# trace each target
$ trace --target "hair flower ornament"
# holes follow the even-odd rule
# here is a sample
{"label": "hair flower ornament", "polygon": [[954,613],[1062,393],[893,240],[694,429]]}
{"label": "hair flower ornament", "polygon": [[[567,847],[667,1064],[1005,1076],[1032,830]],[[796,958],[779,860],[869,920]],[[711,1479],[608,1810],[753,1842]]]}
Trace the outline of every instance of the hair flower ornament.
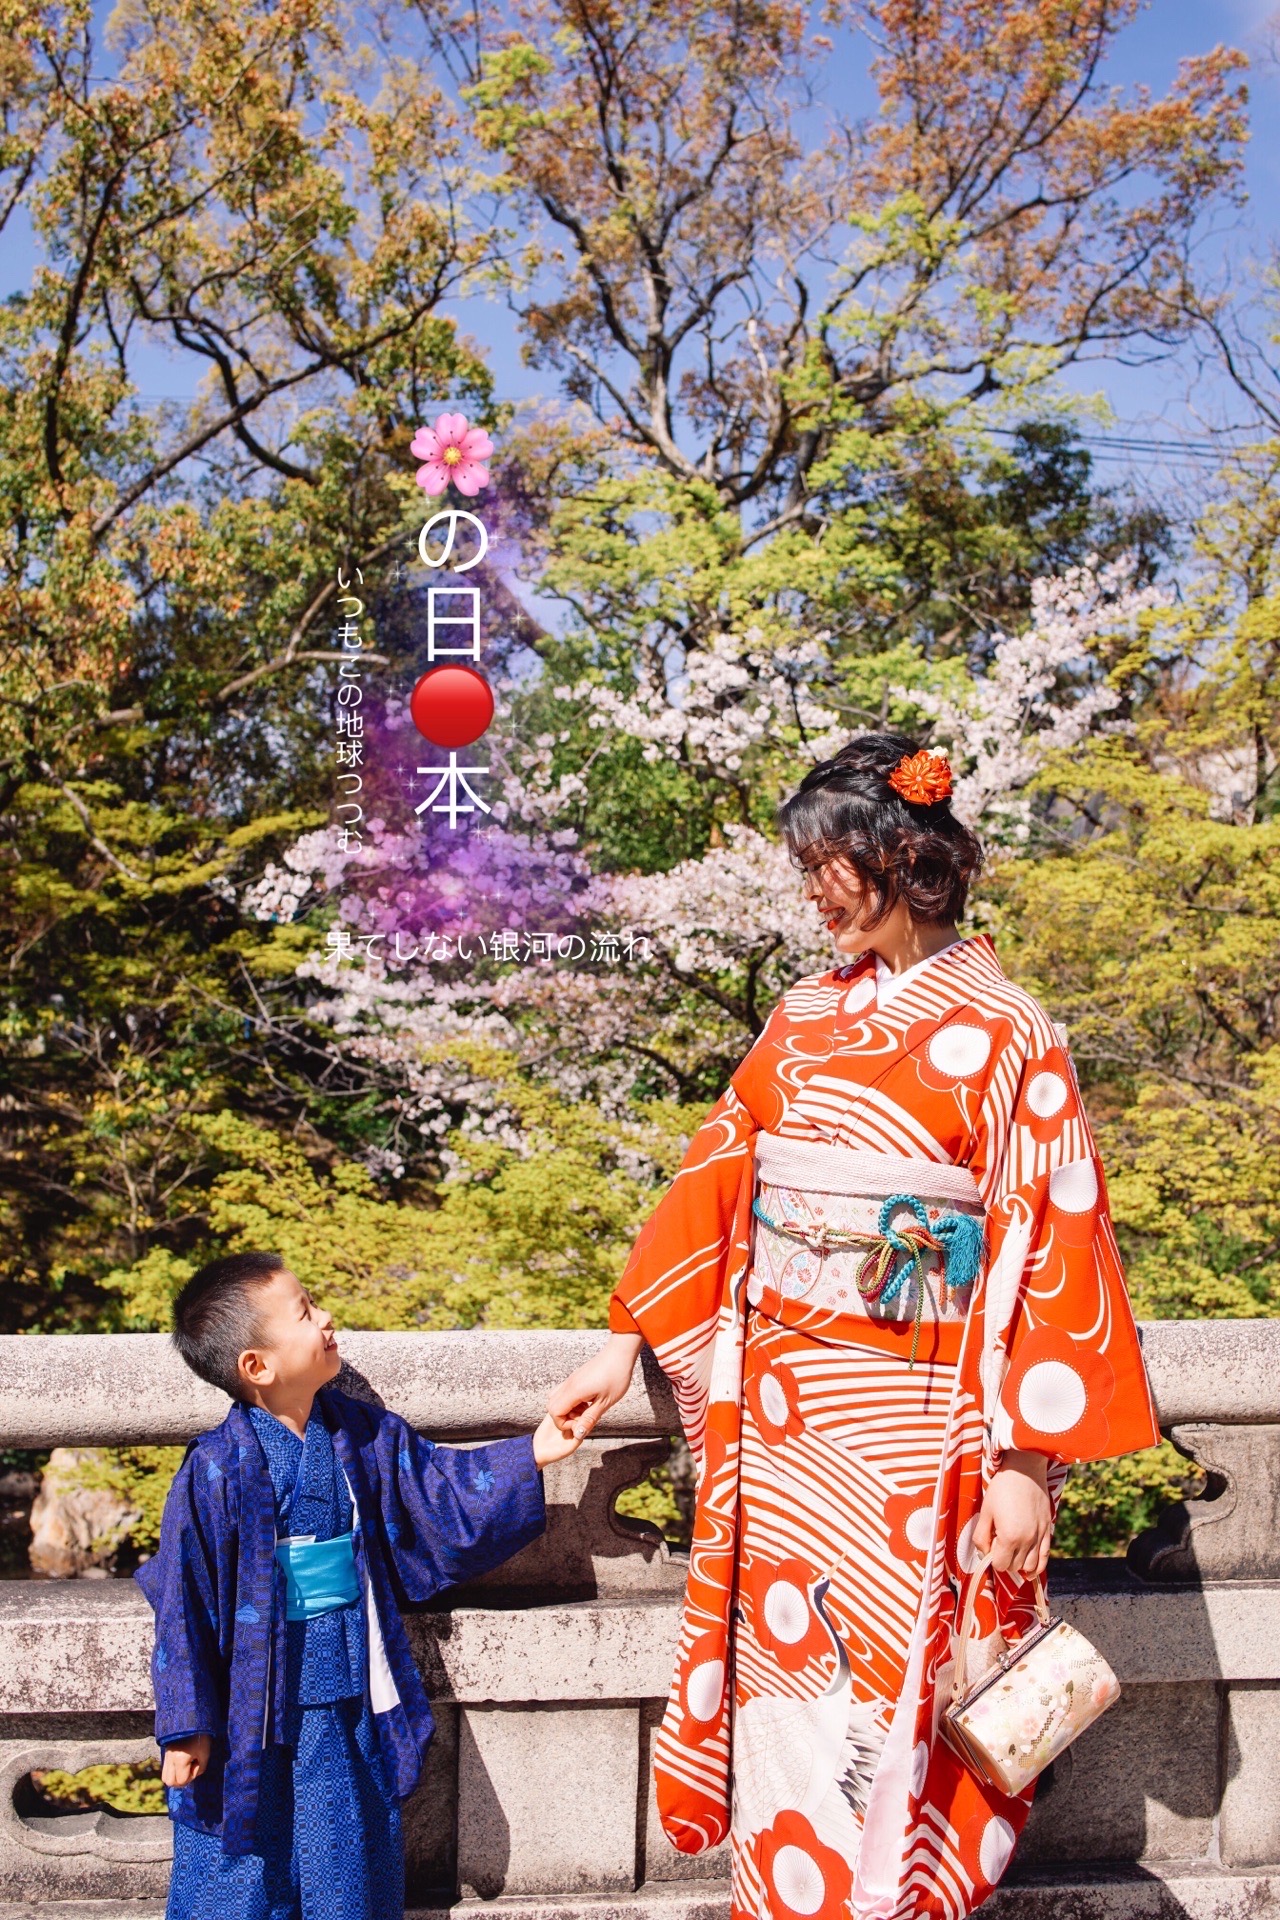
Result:
{"label": "hair flower ornament", "polygon": [[489,484],[489,469],[484,463],[494,450],[492,440],[483,429],[470,427],[464,414],[445,414],[438,417],[433,428],[418,428],[409,451],[424,462],[415,473],[416,482],[431,496],[442,495],[451,482],[463,496],[473,496]]}
{"label": "hair flower ornament", "polygon": [[910,804],[932,805],[948,799],[952,792],[952,772],[949,762],[944,756],[923,750],[913,755],[904,756],[888,777],[888,785]]}

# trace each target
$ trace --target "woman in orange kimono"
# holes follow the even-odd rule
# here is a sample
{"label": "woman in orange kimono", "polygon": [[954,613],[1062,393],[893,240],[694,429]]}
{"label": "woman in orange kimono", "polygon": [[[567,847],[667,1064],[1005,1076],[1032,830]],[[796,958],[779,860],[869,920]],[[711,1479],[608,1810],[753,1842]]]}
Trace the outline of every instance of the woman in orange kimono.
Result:
{"label": "woman in orange kimono", "polygon": [[1151,1445],[1159,1437],[1094,1146],[1064,1041],[1035,1000],[1003,975],[990,938],[955,932],[981,849],[949,807],[950,768],[897,734],[860,735],[812,771],[780,813],[781,828],[844,963],[791,987],[695,1136],[678,1174],[638,1238],[613,1300],[608,1345],[552,1395],[551,1412],[584,1432],[626,1391],[643,1340],[671,1378],[700,1477],[678,1664],[654,1760],[663,1828],[677,1849],[696,1853],[731,1836],[733,1920],[963,1920],[1001,1880],[1030,1804],[984,1785],[940,1738],[965,1577],[988,1550],[998,1579],[985,1583],[976,1629],[987,1656],[1032,1624],[1030,1575],[1043,1570],[1067,1466]]}

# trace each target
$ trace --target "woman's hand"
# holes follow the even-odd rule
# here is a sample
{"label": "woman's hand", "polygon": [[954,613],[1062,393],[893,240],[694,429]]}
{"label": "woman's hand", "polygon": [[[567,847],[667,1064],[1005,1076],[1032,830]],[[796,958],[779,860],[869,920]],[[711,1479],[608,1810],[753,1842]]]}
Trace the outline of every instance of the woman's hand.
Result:
{"label": "woman's hand", "polygon": [[975,1549],[984,1554],[990,1551],[992,1569],[1028,1578],[1043,1577],[1048,1560],[1052,1530],[1052,1511],[1046,1488],[1047,1458],[1033,1452],[1011,1451],[1004,1454],[1001,1467],[994,1474],[986,1492],[973,1538]]}
{"label": "woman's hand", "polygon": [[162,1766],[162,1784],[167,1787],[182,1788],[197,1780],[207,1769],[211,1752],[211,1737],[207,1734],[198,1734],[173,1742],[164,1748]]}
{"label": "woman's hand", "polygon": [[560,1432],[579,1441],[590,1433],[604,1414],[627,1393],[643,1340],[639,1334],[612,1333],[599,1352],[568,1376],[548,1397],[548,1414]]}

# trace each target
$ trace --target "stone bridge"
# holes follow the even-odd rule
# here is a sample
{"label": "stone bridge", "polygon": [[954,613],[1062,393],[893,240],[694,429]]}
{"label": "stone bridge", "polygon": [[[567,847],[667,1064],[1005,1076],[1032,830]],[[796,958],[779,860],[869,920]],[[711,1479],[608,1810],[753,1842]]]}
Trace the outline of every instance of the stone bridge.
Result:
{"label": "stone bridge", "polygon": [[[1280,1322],[1149,1323],[1144,1343],[1164,1431],[1209,1474],[1205,1498],[1174,1509],[1120,1561],[1057,1564],[1056,1606],[1102,1648],[1123,1682],[1123,1699],[1046,1778],[1010,1877],[982,1911],[993,1920],[1267,1920],[1280,1914]],[[664,1457],[677,1417],[653,1363],[590,1444],[547,1474],[549,1533],[493,1576],[409,1622],[440,1725],[422,1788],[405,1810],[411,1914],[569,1920],[726,1920],[724,1854],[685,1859],[666,1845],[653,1812],[650,1756],[677,1633],[683,1566],[652,1529],[614,1514],[615,1497]],[[31,1770],[151,1756],[150,1611],[131,1580],[0,1583],[0,1920],[159,1920],[171,1848],[166,1820],[99,1813],[27,1813],[21,1786]],[[183,1370],[162,1335],[0,1338],[0,1447],[179,1443],[221,1418],[226,1402]],[[464,1442],[533,1428],[549,1387],[597,1346],[596,1333],[346,1334],[347,1363],[375,1393],[436,1439]]]}

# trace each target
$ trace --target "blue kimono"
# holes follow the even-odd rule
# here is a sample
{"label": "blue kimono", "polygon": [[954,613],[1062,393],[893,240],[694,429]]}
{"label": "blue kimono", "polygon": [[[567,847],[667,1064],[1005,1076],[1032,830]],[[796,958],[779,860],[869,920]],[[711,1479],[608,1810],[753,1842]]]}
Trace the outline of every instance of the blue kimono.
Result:
{"label": "blue kimono", "polygon": [[[304,1443],[263,1410],[234,1405],[222,1426],[193,1443],[168,1495],[158,1552],[136,1575],[157,1615],[152,1668],[160,1745],[203,1731],[214,1740],[209,1768],[192,1786],[168,1793],[176,1838],[168,1920],[392,1920],[404,1910],[398,1805],[416,1786],[432,1727],[430,1710],[401,1622],[400,1609],[495,1566],[541,1533],[546,1523],[541,1481],[528,1437],[471,1450],[435,1448],[397,1416],[329,1388],[317,1395]],[[288,1618],[285,1569],[276,1553],[277,1533],[335,1542],[351,1528],[349,1560],[354,1566],[353,1601],[305,1620]]]}

